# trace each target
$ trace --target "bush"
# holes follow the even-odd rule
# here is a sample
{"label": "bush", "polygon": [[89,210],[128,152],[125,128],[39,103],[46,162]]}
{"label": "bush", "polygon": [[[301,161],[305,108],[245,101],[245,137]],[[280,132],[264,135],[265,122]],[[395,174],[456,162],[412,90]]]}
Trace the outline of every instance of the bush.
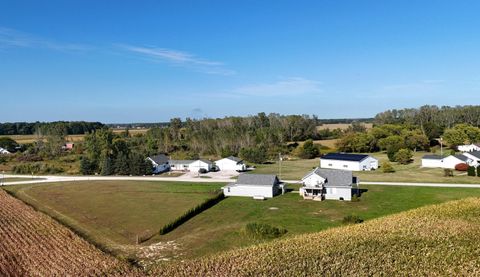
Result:
{"label": "bush", "polygon": [[278,228],[267,224],[259,223],[253,222],[255,223],[248,223],[245,228],[245,230],[246,234],[254,238],[259,239],[277,238],[287,233],[287,230],[282,228]]}
{"label": "bush", "polygon": [[396,171],[394,169],[390,162],[386,161],[384,161],[381,166],[383,172],[386,173],[392,173]]}
{"label": "bush", "polygon": [[359,196],[356,194],[354,194],[351,199],[351,202],[359,202],[360,200]]}
{"label": "bush", "polygon": [[347,224],[358,224],[363,222],[364,220],[358,216],[354,215],[348,215],[343,218],[342,223]]}
{"label": "bush", "polygon": [[306,141],[305,142],[302,146],[299,147],[298,152],[298,156],[303,159],[312,159],[318,156],[319,154],[319,150],[317,146],[315,145],[311,139],[310,139]]}
{"label": "bush", "polygon": [[444,169],[444,177],[453,177],[453,170],[449,169]]}
{"label": "bush", "polygon": [[480,177],[480,166],[477,166],[476,171],[477,169],[477,176]]}
{"label": "bush", "polygon": [[195,216],[200,213],[206,210],[215,205],[219,202],[225,198],[223,192],[222,192],[213,197],[209,199],[208,199],[202,203],[184,213],[183,215],[177,218],[171,222],[162,227],[159,232],[160,235],[164,235],[172,231],[179,226]]}
{"label": "bush", "polygon": [[467,175],[470,176],[476,176],[476,168],[472,166],[469,166],[467,171]]}
{"label": "bush", "polygon": [[395,161],[396,161],[401,164],[407,164],[411,162],[413,155],[411,150],[409,149],[407,149],[403,148],[405,149],[400,149],[394,156]]}
{"label": "bush", "polygon": [[455,170],[460,171],[467,171],[469,166],[465,163],[460,163],[456,165],[455,166]]}

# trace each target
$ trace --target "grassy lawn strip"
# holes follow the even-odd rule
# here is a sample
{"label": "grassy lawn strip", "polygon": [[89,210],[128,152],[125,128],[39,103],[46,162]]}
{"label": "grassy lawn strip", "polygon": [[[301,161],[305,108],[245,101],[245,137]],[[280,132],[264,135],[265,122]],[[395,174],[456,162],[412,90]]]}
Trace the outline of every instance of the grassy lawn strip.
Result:
{"label": "grassy lawn strip", "polygon": [[324,201],[320,202],[304,200],[296,193],[289,193],[264,201],[256,201],[252,199],[243,197],[229,197],[183,224],[167,235],[154,237],[150,242],[165,242],[174,240],[182,244],[185,251],[185,258],[198,257],[226,250],[257,244],[259,241],[245,235],[244,229],[248,223],[257,222],[289,230],[285,237],[294,236],[299,234],[315,232],[342,225],[343,217],[350,215],[357,215],[363,219],[368,220],[431,204],[441,203],[446,201],[460,199],[472,196],[480,196],[480,189],[413,187],[361,186],[368,191],[363,193],[359,202]]}
{"label": "grassy lawn strip", "polygon": [[75,229],[85,237],[89,238],[114,253],[121,254],[125,245],[134,245],[143,238],[158,233],[159,229],[192,208],[215,195],[221,184],[204,184],[169,182],[105,181],[90,182],[60,183],[36,185],[9,186],[3,188],[11,192],[17,197],[44,212],[56,218]]}

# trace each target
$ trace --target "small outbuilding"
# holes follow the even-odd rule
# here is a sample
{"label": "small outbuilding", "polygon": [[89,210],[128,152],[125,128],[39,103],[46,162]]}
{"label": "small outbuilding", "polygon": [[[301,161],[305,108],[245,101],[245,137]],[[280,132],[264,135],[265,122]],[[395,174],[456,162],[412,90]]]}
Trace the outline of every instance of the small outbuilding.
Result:
{"label": "small outbuilding", "polygon": [[231,156],[215,161],[215,164],[218,169],[222,171],[244,171],[246,170],[246,166],[243,160],[237,157]]}
{"label": "small outbuilding", "polygon": [[148,158],[146,159],[152,163],[153,171],[154,174],[157,174],[169,171],[170,169],[169,158],[164,154],[161,154],[150,157],[146,157]]}
{"label": "small outbuilding", "polygon": [[439,155],[424,155],[421,160],[421,166],[427,168],[443,168],[443,161],[444,157]]}
{"label": "small outbuilding", "polygon": [[351,201],[353,188],[358,188],[358,179],[352,175],[351,171],[332,169],[318,168],[318,167],[306,175],[302,179],[303,186],[299,189],[299,194],[305,199],[320,201],[328,199],[333,200],[340,200]]}
{"label": "small outbuilding", "polygon": [[239,175],[237,180],[235,183],[231,183],[226,186],[222,188],[225,196],[236,196],[251,197],[255,199],[259,199],[272,198],[277,195],[285,193],[285,185],[279,181],[276,175],[262,174],[244,174]]}
{"label": "small outbuilding", "polygon": [[360,154],[338,153],[330,153],[325,155],[320,158],[320,168],[327,168],[344,170],[357,171],[367,171],[374,170],[378,168],[378,160],[370,155]]}

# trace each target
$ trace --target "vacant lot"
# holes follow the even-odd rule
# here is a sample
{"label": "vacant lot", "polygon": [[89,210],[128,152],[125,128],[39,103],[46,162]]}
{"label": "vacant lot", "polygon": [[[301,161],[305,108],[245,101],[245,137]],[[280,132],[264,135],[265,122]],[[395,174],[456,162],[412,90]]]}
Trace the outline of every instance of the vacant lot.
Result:
{"label": "vacant lot", "polygon": [[34,210],[20,201],[8,195],[0,189],[0,238],[0,276],[100,276],[115,275],[119,276],[126,275],[132,276],[139,274],[125,263],[103,253],[68,229],[54,221],[49,217]]}
{"label": "vacant lot", "polygon": [[163,266],[154,271],[156,275],[167,276],[347,276],[476,276],[480,270],[478,259],[480,244],[480,225],[478,219],[480,212],[480,198],[470,198],[463,200],[422,208],[370,221],[362,224],[332,229],[325,231],[238,250],[211,257]]}
{"label": "vacant lot", "polygon": [[[392,163],[396,172],[392,173],[383,173],[381,169],[374,171],[370,171],[354,172],[354,175],[358,176],[361,181],[409,182],[444,183],[457,183],[476,184],[480,183],[480,177],[467,177],[465,172],[454,172],[454,177],[444,177],[443,169],[431,168],[421,168],[421,157],[427,153],[424,152],[414,152],[413,162],[407,165],[403,165],[396,163]],[[286,180],[300,180],[306,174],[314,168],[319,166],[319,158],[308,160],[301,159],[282,162],[282,172],[281,177]],[[271,164],[257,165],[257,169],[253,173],[260,173],[279,174],[279,167],[278,162]],[[388,159],[386,153],[371,153],[372,156],[378,159],[380,164]]]}
{"label": "vacant lot", "polygon": [[159,231],[160,228],[196,205],[213,196],[214,191],[218,189],[221,185],[211,184],[206,185],[189,183],[169,182],[102,181],[102,182],[88,182],[65,183],[5,187],[21,199],[56,217],[80,230],[90,237],[112,249],[116,249],[120,245],[135,245],[138,239],[143,239]]}

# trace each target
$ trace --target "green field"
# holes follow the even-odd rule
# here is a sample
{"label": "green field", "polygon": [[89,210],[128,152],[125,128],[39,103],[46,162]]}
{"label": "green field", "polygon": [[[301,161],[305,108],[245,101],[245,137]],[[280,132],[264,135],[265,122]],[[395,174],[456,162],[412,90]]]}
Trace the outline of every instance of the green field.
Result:
{"label": "green field", "polygon": [[[443,169],[433,168],[421,168],[421,157],[427,153],[423,152],[414,152],[413,162],[407,165],[403,165],[396,163],[391,163],[396,171],[393,173],[383,173],[381,169],[374,171],[370,171],[354,172],[354,175],[358,176],[361,181],[409,182],[444,183],[455,183],[480,184],[480,177],[467,177],[465,172],[458,172],[454,171],[454,177],[443,177]],[[296,160],[287,160],[282,162],[281,178],[287,180],[299,180],[307,173],[319,165],[319,158],[307,160],[300,159]],[[279,167],[278,163],[256,165],[257,168],[251,173],[260,173],[279,174]],[[388,159],[386,153],[372,153],[371,155],[378,159],[380,164]]]}
{"label": "green field", "polygon": [[168,182],[101,181],[103,182],[83,182],[59,184],[13,186],[3,188],[15,193],[17,197],[64,222],[108,249],[116,250],[121,255],[130,254],[149,245],[162,245],[174,241],[179,247],[173,251],[169,249],[159,250],[163,257],[192,258],[250,245],[260,242],[245,235],[243,231],[246,224],[253,222],[265,223],[288,230],[286,237],[314,232],[341,225],[344,216],[353,214],[367,220],[430,204],[440,203],[451,200],[480,195],[480,189],[409,187],[362,186],[366,191],[362,195],[359,202],[326,201],[320,202],[304,200],[296,193],[289,193],[264,201],[256,201],[250,198],[230,197],[191,219],[167,235],[158,235],[139,246],[135,246],[137,236],[148,236],[158,231],[162,226],[205,199],[212,196],[212,192],[219,188],[222,184],[203,184]]}

